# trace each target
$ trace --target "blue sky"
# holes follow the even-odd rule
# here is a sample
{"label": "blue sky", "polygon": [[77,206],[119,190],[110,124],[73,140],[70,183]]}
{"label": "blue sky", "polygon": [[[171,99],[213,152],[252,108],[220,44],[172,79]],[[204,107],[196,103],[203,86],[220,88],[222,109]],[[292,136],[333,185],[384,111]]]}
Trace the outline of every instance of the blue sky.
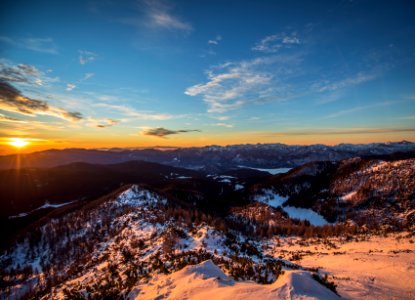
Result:
{"label": "blue sky", "polygon": [[6,1],[0,3],[0,79],[2,83],[0,99],[0,135],[4,141],[12,137],[28,137],[41,147],[89,147],[169,145],[187,146],[193,145],[269,142],[302,143],[324,143],[385,141],[406,139],[415,141],[415,4],[411,1],[89,1]]}

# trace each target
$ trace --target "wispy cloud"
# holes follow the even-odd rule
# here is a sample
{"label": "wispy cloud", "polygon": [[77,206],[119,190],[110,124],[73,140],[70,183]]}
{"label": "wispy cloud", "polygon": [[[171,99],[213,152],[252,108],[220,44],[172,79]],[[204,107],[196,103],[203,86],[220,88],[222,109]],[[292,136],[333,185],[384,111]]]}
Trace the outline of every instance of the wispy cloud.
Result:
{"label": "wispy cloud", "polygon": [[185,31],[187,32],[192,30],[192,26],[189,22],[185,22],[174,16],[166,12],[160,11],[154,11],[150,16],[152,21],[152,25],[158,27],[164,28],[170,30],[180,30]]}
{"label": "wispy cloud", "polygon": [[58,49],[56,44],[55,43],[52,38],[12,38],[5,36],[0,36],[0,42],[27,49],[38,52],[52,54],[56,54],[58,53]]}
{"label": "wispy cloud", "polygon": [[403,101],[385,101],[381,102],[373,103],[372,104],[356,106],[351,108],[338,111],[335,112],[324,117],[326,119],[336,118],[353,113],[362,111],[378,107],[390,106],[401,102]]}
{"label": "wispy cloud", "polygon": [[9,122],[18,123],[22,122],[22,121],[16,118],[5,115],[0,113],[0,122]]}
{"label": "wispy cloud", "polygon": [[325,81],[313,84],[312,89],[319,92],[323,92],[334,91],[348,87],[358,85],[365,82],[370,81],[374,79],[378,76],[376,73],[370,73],[360,72],[353,76],[336,81]]}
{"label": "wispy cloud", "polygon": [[144,112],[138,111],[130,107],[122,105],[114,105],[106,103],[99,103],[95,106],[100,107],[107,108],[113,110],[115,110],[123,114],[127,117],[139,120],[167,120],[172,118],[172,116],[173,115],[150,112]]}
{"label": "wispy cloud", "polygon": [[77,87],[75,84],[68,83],[67,86],[66,90],[69,91],[71,91]]}
{"label": "wispy cloud", "polygon": [[163,138],[169,135],[173,135],[178,134],[192,132],[201,132],[200,130],[196,129],[176,130],[172,130],[160,127],[158,128],[152,128],[143,130],[142,133],[144,135],[153,136]]}
{"label": "wispy cloud", "polygon": [[67,111],[61,108],[51,106],[45,101],[30,98],[25,96],[17,89],[10,84],[4,81],[0,81],[0,110],[8,111],[24,115],[32,116],[41,115],[47,115],[55,117],[69,121],[77,121],[83,119],[82,115],[78,112],[73,112]]}
{"label": "wispy cloud", "polygon": [[9,61],[2,59],[0,62],[0,80],[24,84],[40,86],[53,82],[59,81],[59,78],[53,78],[46,76],[46,74],[35,67],[31,65],[26,64],[22,64],[12,65]]}
{"label": "wispy cloud", "polygon": [[215,123],[214,126],[223,127],[229,128],[233,128],[233,125],[231,124],[219,122],[220,123]]}
{"label": "wispy cloud", "polygon": [[100,119],[88,118],[87,121],[88,126],[92,127],[101,128],[106,128],[111,127],[121,122],[120,121],[120,120],[111,119],[111,118],[104,119]]}
{"label": "wispy cloud", "polygon": [[207,82],[194,85],[185,89],[185,94],[191,96],[202,95],[204,101],[208,106],[208,112],[213,113],[222,113],[233,109],[237,109],[249,103],[260,103],[268,100],[272,97],[277,98],[285,96],[286,91],[280,79],[282,75],[288,73],[290,67],[298,63],[297,57],[279,56],[269,56],[238,62],[228,62],[224,64],[212,67],[206,72],[208,80]]}
{"label": "wispy cloud", "polygon": [[228,116],[210,116],[210,118],[215,119],[219,121],[226,121],[230,119],[230,117]]}
{"label": "wispy cloud", "polygon": [[306,130],[302,131],[300,130],[296,131],[278,132],[274,132],[273,135],[282,136],[310,136],[317,135],[315,136],[324,135],[340,135],[375,134],[385,134],[389,133],[410,132],[415,132],[415,128],[409,128],[348,128],[326,129],[322,129]]}
{"label": "wispy cloud", "polygon": [[98,56],[96,53],[90,51],[80,50],[79,51],[79,63],[82,65],[95,61]]}
{"label": "wispy cloud", "polygon": [[119,18],[118,22],[136,27],[143,27],[161,30],[176,31],[187,33],[191,32],[194,29],[191,23],[184,20],[178,16],[173,13],[172,7],[165,2],[159,1],[153,0],[155,1],[138,1],[136,8],[136,16]]}
{"label": "wispy cloud", "polygon": [[86,81],[90,79],[96,75],[93,73],[85,73],[84,77],[80,80],[82,81]]}
{"label": "wispy cloud", "polygon": [[264,38],[253,47],[252,50],[260,52],[269,53],[275,53],[285,48],[290,48],[296,45],[301,44],[301,42],[296,32],[294,32],[289,34],[281,33],[273,35],[267,36]]}
{"label": "wispy cloud", "polygon": [[222,40],[222,36],[221,35],[217,35],[214,39],[207,40],[209,41],[207,43],[211,45],[218,45],[221,40]]}

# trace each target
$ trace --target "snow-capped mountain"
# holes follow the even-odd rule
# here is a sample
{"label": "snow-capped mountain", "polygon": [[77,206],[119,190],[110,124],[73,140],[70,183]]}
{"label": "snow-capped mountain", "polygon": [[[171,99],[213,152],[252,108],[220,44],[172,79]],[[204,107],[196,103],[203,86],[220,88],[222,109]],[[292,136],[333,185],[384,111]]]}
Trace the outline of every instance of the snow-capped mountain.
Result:
{"label": "snow-capped mountain", "polygon": [[[391,143],[357,144],[342,144],[331,146],[318,144],[313,145],[257,144],[248,144],[224,146],[213,146],[170,149],[111,149],[99,150],[77,149],[49,150],[19,156],[19,164],[23,167],[52,167],[77,162],[83,162],[95,164],[112,164],[136,160],[154,162],[179,167],[204,170],[214,172],[239,166],[262,168],[290,168],[299,166],[311,161],[338,160],[360,156],[369,157],[387,155],[394,153],[404,158],[406,152],[415,152],[415,143],[403,141]],[[17,156],[13,155],[0,156],[0,169],[15,168]]]}

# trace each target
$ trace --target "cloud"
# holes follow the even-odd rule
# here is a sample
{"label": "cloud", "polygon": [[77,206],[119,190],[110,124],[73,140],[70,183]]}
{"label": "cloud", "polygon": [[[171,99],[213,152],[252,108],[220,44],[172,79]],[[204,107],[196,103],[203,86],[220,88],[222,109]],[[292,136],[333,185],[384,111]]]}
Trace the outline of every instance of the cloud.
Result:
{"label": "cloud", "polygon": [[194,96],[201,95],[204,101],[208,106],[208,112],[213,113],[222,113],[231,110],[240,108],[249,103],[259,103],[273,99],[285,98],[287,93],[286,86],[282,82],[284,75],[290,72],[290,68],[298,63],[296,56],[269,56],[238,62],[228,62],[224,64],[212,67],[206,72],[208,80],[206,83],[197,84],[187,88],[184,93],[189,96]]}
{"label": "cloud", "polygon": [[215,119],[219,121],[226,121],[230,119],[230,117],[228,116],[209,116],[213,119]]}
{"label": "cloud", "polygon": [[224,123],[215,123],[217,124],[213,124],[216,126],[230,128],[234,127],[233,126],[232,124]]}
{"label": "cloud", "polygon": [[79,50],[79,63],[82,65],[95,61],[98,56],[96,53],[89,51]]}
{"label": "cloud", "polygon": [[76,88],[76,85],[74,84],[68,83],[67,86],[66,90],[69,91],[71,91]]}
{"label": "cloud", "polygon": [[10,122],[17,123],[22,122],[22,121],[16,118],[8,116],[5,115],[0,113],[0,122]]}
{"label": "cloud", "polygon": [[380,102],[367,105],[358,106],[343,110],[337,111],[324,117],[324,119],[328,119],[341,117],[341,116],[361,111],[378,107],[381,107],[394,105],[404,101],[382,101],[384,102]]}
{"label": "cloud", "polygon": [[122,113],[126,116],[130,118],[132,118],[140,120],[165,120],[170,119],[173,117],[171,115],[167,114],[158,113],[150,112],[141,112],[134,109],[133,108],[122,105],[115,105],[104,103],[97,103],[96,106],[118,111]]}
{"label": "cloud", "polygon": [[98,128],[107,128],[115,125],[119,123],[121,121],[109,118],[108,119],[98,120],[92,120],[93,126],[94,126]]}
{"label": "cloud", "polygon": [[94,76],[96,75],[93,73],[85,73],[84,77],[80,80],[82,81],[86,81],[90,79]]}
{"label": "cloud", "polygon": [[217,36],[213,39],[208,40],[208,44],[214,45],[218,45],[221,40],[222,40],[222,36],[219,35]]}
{"label": "cloud", "polygon": [[318,92],[322,92],[335,91],[339,89],[342,89],[350,86],[354,86],[374,79],[377,78],[377,74],[373,73],[367,73],[361,72],[353,76],[337,81],[332,82],[328,82],[316,83],[312,85],[312,89]]}
{"label": "cloud", "polygon": [[187,33],[191,32],[193,29],[192,24],[188,22],[183,20],[172,12],[172,7],[163,1],[155,1],[157,0],[149,1],[143,0],[137,2],[135,15],[126,17],[118,18],[117,20],[118,22],[136,27],[143,27],[155,29],[160,30],[177,31]]}
{"label": "cloud", "polygon": [[78,112],[70,112],[58,107],[49,106],[47,102],[45,101],[33,99],[26,97],[17,89],[10,84],[4,81],[0,81],[0,109],[6,111],[14,112],[20,114],[31,116],[42,115],[47,115],[55,117],[69,121],[77,121],[83,119],[82,115]]}
{"label": "cloud", "polygon": [[179,30],[183,31],[188,32],[192,30],[192,26],[189,22],[185,22],[170,14],[166,12],[159,11],[157,12],[153,12],[150,16],[152,23],[153,26],[159,27],[171,30]]}
{"label": "cloud", "polygon": [[142,132],[142,134],[150,136],[153,136],[163,138],[169,135],[179,134],[183,133],[194,132],[201,132],[201,130],[194,129],[192,130],[172,130],[160,127],[158,128],[153,128],[147,129]]}
{"label": "cloud", "polygon": [[57,46],[54,42],[52,38],[12,38],[4,36],[0,36],[0,42],[6,43],[15,46],[27,49],[34,51],[43,53],[56,54],[58,53]]}
{"label": "cloud", "polygon": [[35,67],[31,65],[25,64],[12,65],[11,63],[6,60],[2,59],[0,62],[0,80],[31,85],[41,86],[49,83],[58,81],[58,78],[51,78],[47,76],[43,72],[39,70]]}
{"label": "cloud", "polygon": [[267,36],[264,38],[253,47],[252,50],[260,52],[269,53],[275,53],[283,49],[290,48],[296,45],[302,44],[300,40],[295,32],[292,33],[287,35],[288,34],[283,33]]}

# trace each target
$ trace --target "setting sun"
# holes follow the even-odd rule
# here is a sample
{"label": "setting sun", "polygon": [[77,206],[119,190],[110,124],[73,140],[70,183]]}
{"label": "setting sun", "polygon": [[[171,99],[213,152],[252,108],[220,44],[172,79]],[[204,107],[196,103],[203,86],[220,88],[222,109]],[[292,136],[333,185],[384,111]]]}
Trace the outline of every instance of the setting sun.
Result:
{"label": "setting sun", "polygon": [[9,145],[10,145],[17,148],[22,148],[28,145],[29,143],[26,139],[18,138],[14,138],[10,140]]}

